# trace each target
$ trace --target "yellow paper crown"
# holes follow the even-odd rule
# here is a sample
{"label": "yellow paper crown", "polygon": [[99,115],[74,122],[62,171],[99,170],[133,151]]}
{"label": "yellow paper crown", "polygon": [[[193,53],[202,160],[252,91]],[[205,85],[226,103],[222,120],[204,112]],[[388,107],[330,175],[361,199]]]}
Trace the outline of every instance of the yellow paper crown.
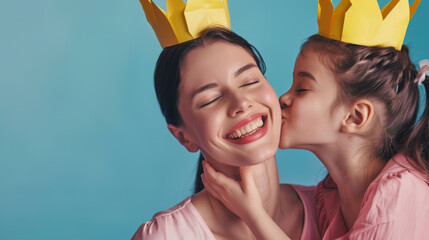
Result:
{"label": "yellow paper crown", "polygon": [[381,11],[379,6],[377,0],[342,0],[334,11],[331,0],[319,0],[318,9],[318,15],[319,35],[344,42],[368,46],[376,46],[393,47],[400,51],[409,21],[415,12],[421,0],[415,0],[410,9],[408,0],[391,0]]}
{"label": "yellow paper crown", "polygon": [[161,45],[163,48],[185,42],[199,37],[202,31],[211,26],[219,25],[230,29],[230,21],[227,0],[188,0],[186,5],[182,0],[167,0],[167,12],[165,12],[160,8],[151,0],[140,0],[144,11],[148,21],[151,25],[155,32]]}

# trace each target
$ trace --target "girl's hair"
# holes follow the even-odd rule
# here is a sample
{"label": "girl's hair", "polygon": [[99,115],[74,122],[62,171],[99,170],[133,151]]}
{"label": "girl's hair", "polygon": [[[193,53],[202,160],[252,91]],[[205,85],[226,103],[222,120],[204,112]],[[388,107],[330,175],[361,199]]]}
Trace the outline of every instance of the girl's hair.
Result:
{"label": "girl's hair", "polygon": [[[157,97],[162,113],[165,118],[167,123],[172,125],[179,126],[183,124],[178,108],[179,100],[179,93],[178,89],[180,82],[180,67],[186,56],[190,51],[198,47],[203,47],[214,42],[221,41],[233,44],[241,47],[247,51],[254,59],[257,65],[263,74],[265,73],[265,64],[262,57],[255,47],[250,44],[242,37],[227,29],[218,27],[208,29],[202,33],[201,37],[176,45],[164,48],[159,57],[156,66],[154,76],[155,89]],[[204,188],[200,176],[202,173],[202,165],[201,163],[204,158],[200,153],[194,190],[195,192],[198,192]]]}
{"label": "girl's hair", "polygon": [[[326,66],[332,70],[339,85],[339,103],[350,103],[362,98],[366,98],[382,103],[380,122],[383,133],[382,141],[375,144],[372,150],[375,155],[387,161],[397,153],[402,152],[411,159],[411,163],[429,174],[429,98],[426,97],[425,107],[422,116],[418,119],[420,96],[418,85],[414,81],[418,73],[409,56],[408,46],[403,45],[400,51],[392,47],[369,47],[341,42],[317,35],[313,35],[301,46],[301,54],[310,51],[317,53]],[[423,84],[427,96],[429,88],[429,81],[427,76]]]}

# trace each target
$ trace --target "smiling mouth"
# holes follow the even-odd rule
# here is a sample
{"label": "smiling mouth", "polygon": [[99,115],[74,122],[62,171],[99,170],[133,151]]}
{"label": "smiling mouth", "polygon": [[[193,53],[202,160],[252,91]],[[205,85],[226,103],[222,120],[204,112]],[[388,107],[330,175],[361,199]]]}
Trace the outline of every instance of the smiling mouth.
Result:
{"label": "smiling mouth", "polygon": [[227,140],[228,139],[235,140],[243,138],[254,133],[260,129],[264,127],[266,118],[266,116],[260,116],[260,117],[242,127],[238,129],[237,129],[233,132],[226,135]]}

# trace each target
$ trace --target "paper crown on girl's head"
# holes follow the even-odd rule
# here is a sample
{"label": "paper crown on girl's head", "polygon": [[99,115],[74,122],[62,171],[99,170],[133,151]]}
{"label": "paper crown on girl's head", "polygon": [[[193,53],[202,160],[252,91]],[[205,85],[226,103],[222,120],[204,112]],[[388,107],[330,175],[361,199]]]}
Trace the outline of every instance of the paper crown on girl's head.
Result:
{"label": "paper crown on girl's head", "polygon": [[140,0],[142,6],[148,21],[151,25],[157,36],[160,43],[163,48],[185,42],[199,37],[202,31],[211,26],[221,26],[230,29],[230,21],[227,0],[188,0],[186,4],[181,0],[167,0],[167,13],[160,8],[151,0]]}
{"label": "paper crown on girl's head", "polygon": [[342,0],[334,10],[331,0],[318,0],[318,15],[319,35],[344,42],[368,46],[375,46],[392,47],[401,50],[407,28],[409,21],[418,7],[420,0],[415,0],[410,9],[408,0],[391,0],[381,11],[379,6],[377,0]]}

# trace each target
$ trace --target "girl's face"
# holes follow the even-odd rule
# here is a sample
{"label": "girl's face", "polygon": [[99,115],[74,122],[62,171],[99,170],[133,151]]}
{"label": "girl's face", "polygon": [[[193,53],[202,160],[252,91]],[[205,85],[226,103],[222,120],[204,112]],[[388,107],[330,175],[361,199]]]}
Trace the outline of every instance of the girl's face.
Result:
{"label": "girl's face", "polygon": [[197,146],[208,160],[214,160],[223,164],[235,166],[251,165],[260,163],[274,156],[278,146],[280,131],[281,116],[279,103],[276,94],[259,69],[251,55],[242,47],[225,42],[219,41],[191,50],[186,56],[181,66],[181,82],[179,86],[179,101],[178,108],[183,120],[182,126],[178,127],[178,136],[183,138],[181,142],[189,149],[189,145]]}
{"label": "girl's face", "polygon": [[290,90],[280,97],[280,102],[282,109],[282,121],[281,136],[279,148],[296,148],[313,150],[317,147],[334,141],[335,134],[339,133],[341,120],[340,109],[334,106],[338,97],[337,91],[338,86],[333,73],[321,60],[320,55],[311,51],[305,51],[304,54],[300,53],[296,60],[293,75],[293,84]]}

